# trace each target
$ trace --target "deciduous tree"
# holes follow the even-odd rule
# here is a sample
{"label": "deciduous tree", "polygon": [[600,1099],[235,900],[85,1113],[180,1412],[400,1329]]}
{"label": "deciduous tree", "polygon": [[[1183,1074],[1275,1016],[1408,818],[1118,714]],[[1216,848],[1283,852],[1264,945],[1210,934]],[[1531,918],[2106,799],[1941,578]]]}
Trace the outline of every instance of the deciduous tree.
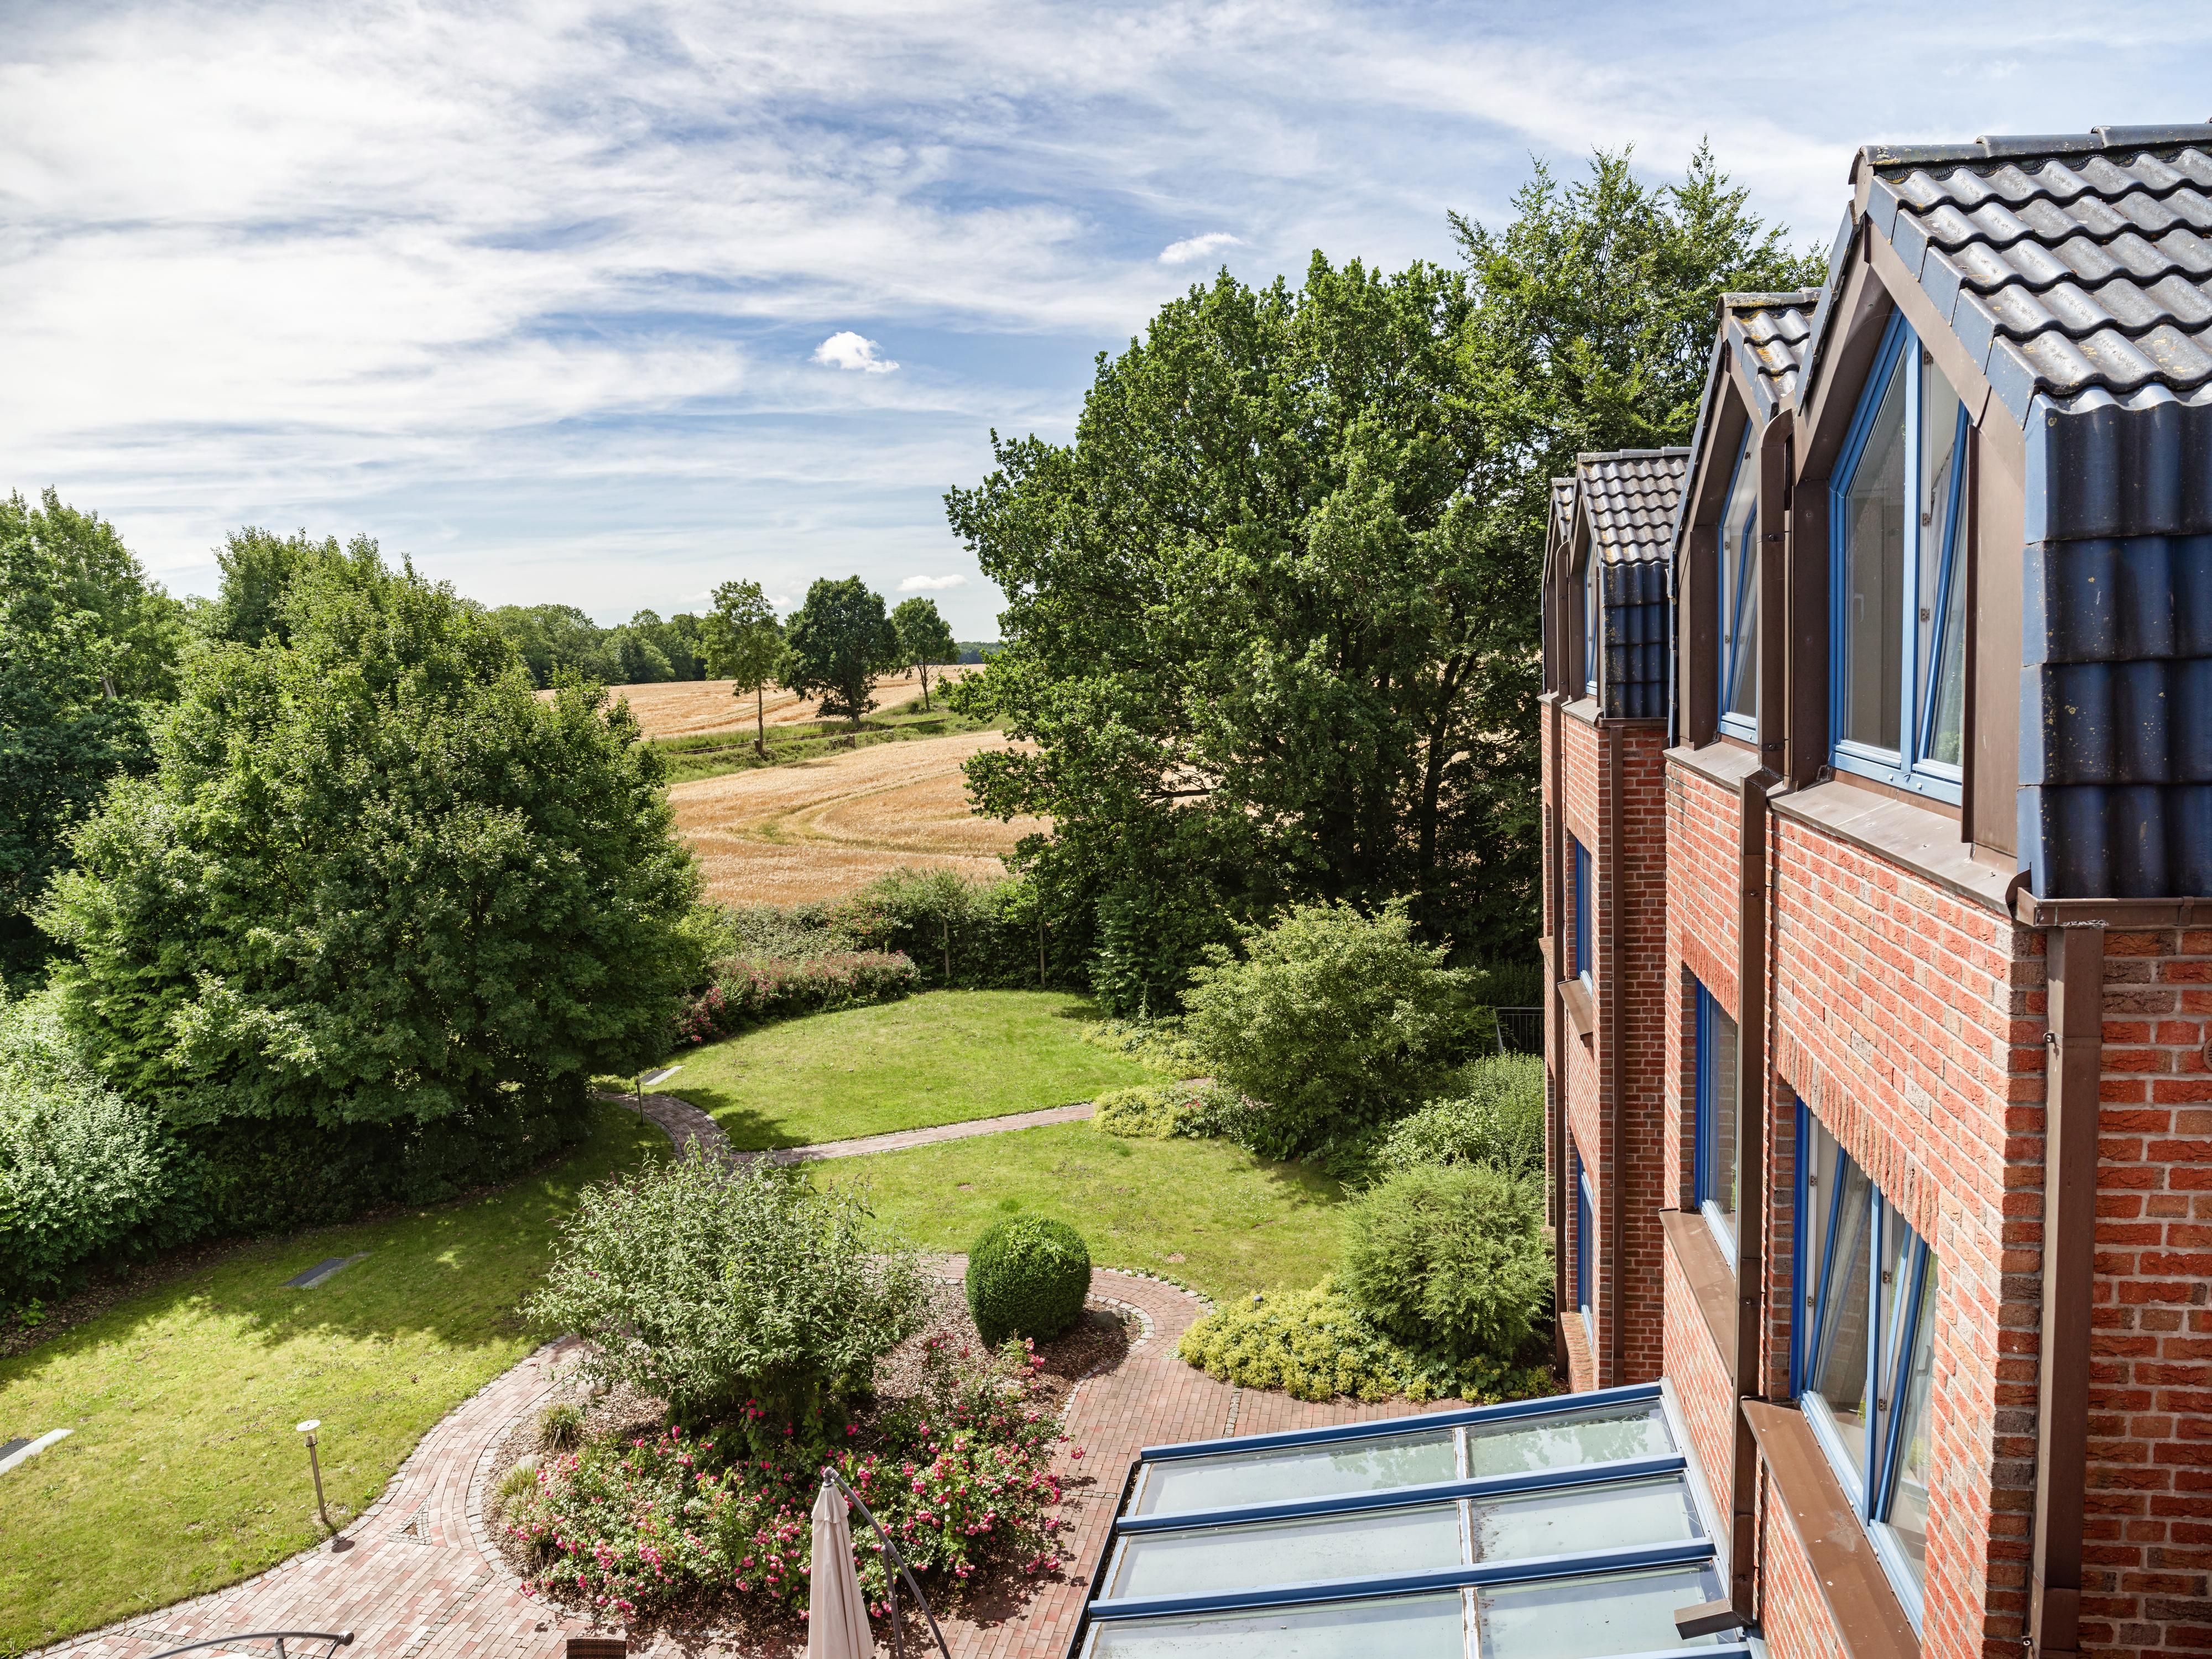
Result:
{"label": "deciduous tree", "polygon": [[845,716],[856,729],[862,716],[876,706],[872,694],[878,678],[900,665],[901,647],[898,633],[886,615],[884,600],[855,575],[842,580],[819,579],[811,585],[803,605],[790,618],[785,629],[786,647],[779,676],[788,689],[802,696],[820,696],[824,716]]}
{"label": "deciduous tree", "polygon": [[949,626],[941,617],[933,600],[918,596],[903,600],[892,613],[892,620],[899,638],[901,655],[906,664],[915,666],[920,672],[925,711],[930,708],[928,672],[931,665],[957,661],[958,647]]}
{"label": "deciduous tree", "polygon": [[712,608],[700,623],[700,638],[708,677],[732,678],[733,696],[754,695],[757,706],[757,753],[764,754],[764,689],[779,670],[784,650],[784,632],[758,582],[734,580],[720,584],[714,591]]}

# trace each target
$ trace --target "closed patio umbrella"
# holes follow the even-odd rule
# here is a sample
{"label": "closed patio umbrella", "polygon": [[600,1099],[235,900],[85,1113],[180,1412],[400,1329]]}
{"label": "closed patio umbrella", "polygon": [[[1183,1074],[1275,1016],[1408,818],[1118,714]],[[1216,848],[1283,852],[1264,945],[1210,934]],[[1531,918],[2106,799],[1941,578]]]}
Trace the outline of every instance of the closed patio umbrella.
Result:
{"label": "closed patio umbrella", "polygon": [[854,1561],[845,1498],[831,1479],[823,1480],[812,1513],[812,1558],[807,1649],[808,1659],[872,1659],[874,1649],[864,1597]]}

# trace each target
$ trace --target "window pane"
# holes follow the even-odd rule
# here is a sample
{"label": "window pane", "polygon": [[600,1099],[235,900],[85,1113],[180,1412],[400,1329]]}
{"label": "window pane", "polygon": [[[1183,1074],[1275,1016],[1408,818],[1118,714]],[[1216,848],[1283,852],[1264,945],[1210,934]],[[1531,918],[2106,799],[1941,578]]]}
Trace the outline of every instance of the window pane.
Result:
{"label": "window pane", "polygon": [[1863,1484],[1865,1479],[1866,1385],[1871,1312],[1869,1282],[1873,1239],[1871,1183],[1848,1156],[1840,1156],[1835,1213],[1829,1222],[1832,1259],[1828,1262],[1822,1323],[1811,1374],[1813,1389],[1826,1402],[1840,1431],[1846,1452]]}
{"label": "window pane", "polygon": [[1706,1030],[1711,1053],[1702,1058],[1699,1077],[1706,1097],[1700,1101],[1702,1127],[1709,1140],[1705,1153],[1705,1183],[1698,1199],[1718,1212],[1733,1234],[1736,1220],[1737,1154],[1740,1116],[1737,1091],[1738,1027],[1700,988],[1707,1016]]}
{"label": "window pane", "polygon": [[1932,1371],[1932,1340],[1938,1284],[1937,1265],[1932,1251],[1926,1258],[1913,1342],[1911,1364],[1899,1428],[1897,1480],[1888,1519],[1917,1577],[1925,1583],[1925,1548],[1930,1464],[1929,1396]]}
{"label": "window pane", "polygon": [[1640,1401],[1555,1419],[1512,1420],[1491,1427],[1468,1430],[1468,1475],[1477,1478],[1581,1466],[1595,1462],[1670,1454],[1675,1448],[1657,1402]]}
{"label": "window pane", "polygon": [[1934,686],[1935,702],[1928,741],[1929,757],[1950,765],[1962,765],[1964,647],[1966,630],[1964,592],[1966,556],[1962,531],[1954,545],[1951,567],[1944,587],[1942,630]]}
{"label": "window pane", "polygon": [[1899,1212],[1885,1200],[1881,1200],[1879,1307],[1882,1338],[1875,1372],[1875,1444],[1881,1447],[1888,1444],[1891,1417],[1899,1401],[1892,1396],[1911,1334],[1905,1325],[1912,1312],[1910,1277],[1918,1243],[1917,1237]]}
{"label": "window pane", "polygon": [[1474,1560],[1493,1562],[1690,1540],[1702,1534],[1686,1485],[1679,1476],[1662,1480],[1620,1482],[1474,1502]]}
{"label": "window pane", "polygon": [[1594,576],[1595,561],[1594,554],[1584,561],[1582,574],[1582,595],[1585,641],[1583,696],[1594,696],[1596,690],[1596,655],[1599,634],[1595,583]]}
{"label": "window pane", "polygon": [[1747,431],[1719,529],[1722,696],[1724,711],[1747,715],[1756,713],[1757,673],[1757,467],[1751,453]]}
{"label": "window pane", "polygon": [[1459,1504],[1449,1502],[1401,1509],[1171,1533],[1130,1534],[1119,1547],[1113,1576],[1103,1594],[1113,1598],[1171,1595],[1403,1573],[1457,1566],[1464,1561]]}
{"label": "window pane", "polygon": [[1902,617],[1905,597],[1905,364],[1895,365],[1844,494],[1843,520],[1844,686],[1839,727],[1843,738],[1878,749],[1896,751],[1901,742]]}
{"label": "window pane", "polygon": [[1366,1659],[1380,1652],[1398,1659],[1464,1659],[1466,1641],[1462,1596],[1455,1592],[1310,1607],[1108,1623],[1097,1625],[1089,1652],[1097,1659]]}
{"label": "window pane", "polygon": [[1135,1514],[1172,1513],[1351,1492],[1381,1490],[1456,1478],[1456,1455],[1452,1431],[1443,1429],[1385,1437],[1147,1462]]}
{"label": "window pane", "polygon": [[1477,1594],[1480,1648],[1484,1659],[1595,1659],[1600,1656],[1715,1644],[1711,1636],[1684,1641],[1674,1626],[1676,1610],[1717,1599],[1722,1590],[1716,1572],[1705,1567],[1685,1567],[1486,1589]]}

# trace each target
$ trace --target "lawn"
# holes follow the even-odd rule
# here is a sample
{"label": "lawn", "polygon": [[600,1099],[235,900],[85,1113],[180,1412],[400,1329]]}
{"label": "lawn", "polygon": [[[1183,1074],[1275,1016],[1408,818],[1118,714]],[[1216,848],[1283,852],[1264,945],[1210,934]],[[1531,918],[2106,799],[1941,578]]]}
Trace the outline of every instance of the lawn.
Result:
{"label": "lawn", "polygon": [[1098,1015],[1087,1001],[1064,992],[939,991],[877,1005],[775,1024],[690,1052],[664,1089],[710,1112],[739,1150],[792,1146],[996,1116],[1080,1102],[1108,1089],[1157,1079],[1139,1061],[1085,1042],[1082,1031]]}
{"label": "lawn", "polygon": [[817,1166],[817,1181],[866,1181],[878,1216],[894,1231],[927,1250],[963,1251],[989,1223],[1024,1211],[1064,1220],[1083,1233],[1097,1265],[1136,1268],[1177,1279],[1220,1301],[1282,1286],[1309,1286],[1336,1265],[1341,1190],[1334,1181],[1305,1166],[1266,1163],[1225,1141],[1124,1140],[1078,1122],[1019,1131]]}
{"label": "lawn", "polygon": [[[320,1418],[322,1468],[331,1516],[342,1524],[371,1502],[422,1434],[454,1406],[531,1351],[514,1309],[543,1273],[554,1231],[582,1184],[666,1150],[659,1132],[610,1108],[592,1139],[564,1164],[486,1196],[400,1216],[246,1244],[189,1277],[143,1294],[0,1367],[0,1439],[70,1426],[75,1434],[0,1479],[0,1653],[13,1653],[247,1577],[314,1542],[319,1535],[297,1420]],[[313,1291],[282,1289],[282,1281],[323,1259],[362,1252],[368,1255]]]}

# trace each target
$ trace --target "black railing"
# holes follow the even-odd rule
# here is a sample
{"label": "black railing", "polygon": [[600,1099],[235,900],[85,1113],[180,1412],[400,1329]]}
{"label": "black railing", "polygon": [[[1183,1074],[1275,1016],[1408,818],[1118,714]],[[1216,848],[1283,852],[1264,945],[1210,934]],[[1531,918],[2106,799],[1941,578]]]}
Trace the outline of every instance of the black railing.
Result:
{"label": "black railing", "polygon": [[1528,1007],[1499,1007],[1493,1010],[1498,1052],[1502,1054],[1541,1054],[1543,1045],[1543,1009],[1540,1006]]}
{"label": "black railing", "polygon": [[278,1659],[293,1659],[284,1645],[287,1640],[329,1644],[320,1659],[328,1659],[339,1648],[352,1644],[355,1633],[349,1632],[339,1633],[286,1631],[252,1632],[228,1635],[185,1644],[151,1656],[149,1659],[171,1659],[175,1656],[210,1648],[228,1647],[248,1642],[275,1640]]}

